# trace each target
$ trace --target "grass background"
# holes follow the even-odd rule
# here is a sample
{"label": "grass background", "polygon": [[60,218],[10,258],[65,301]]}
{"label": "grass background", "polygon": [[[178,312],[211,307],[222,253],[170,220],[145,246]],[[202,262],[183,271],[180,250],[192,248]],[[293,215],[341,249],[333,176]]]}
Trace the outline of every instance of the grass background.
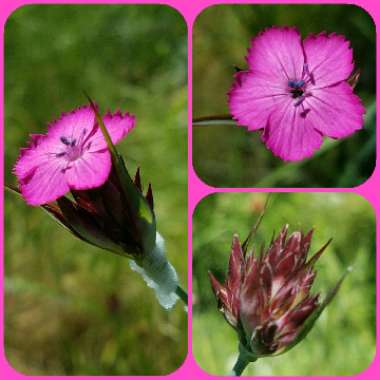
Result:
{"label": "grass background", "polygon": [[[187,85],[187,34],[185,22],[173,9],[163,6],[124,6],[120,5],[90,6],[26,6],[16,11],[7,22],[5,34],[5,178],[7,183],[16,183],[11,170],[21,147],[26,145],[29,133],[45,132],[48,122],[86,102],[83,91],[87,91],[100,105],[101,110],[121,108],[137,115],[137,128],[118,146],[132,172],[141,165],[143,184],[152,181],[159,230],[166,240],[168,257],[176,268],[182,284],[187,285]],[[139,275],[131,271],[126,260],[90,246],[76,239],[60,228],[38,208],[27,207],[23,201],[11,194],[5,194],[5,346],[7,358],[14,368],[26,374],[107,375],[167,374],[178,368],[187,354],[187,317],[180,303],[170,313],[162,309]]]}
{"label": "grass background", "polygon": [[[284,224],[290,224],[290,231],[315,229],[310,254],[315,253],[330,237],[334,239],[316,265],[317,275],[312,292],[321,292],[322,296],[334,285],[347,267],[353,265],[353,270],[347,277],[334,301],[326,308],[307,338],[293,349],[281,356],[261,359],[248,367],[244,374],[255,376],[263,375],[272,376],[354,375],[366,369],[373,360],[375,353],[375,222],[374,213],[369,203],[358,195],[346,193],[275,193],[272,197],[254,243],[257,248],[264,242],[267,248],[273,233],[277,234]],[[215,375],[225,375],[229,373],[237,357],[238,341],[235,332],[227,323],[217,308],[217,304],[206,273],[210,269],[221,282],[225,279],[233,234],[238,233],[241,240],[245,239],[265,204],[266,193],[219,193],[202,200],[196,209],[193,218],[193,353],[198,364],[209,373]]]}
{"label": "grass background", "polygon": [[200,178],[209,184],[219,187],[346,187],[355,186],[365,181],[372,173],[375,163],[375,51],[376,36],[374,22],[369,15],[359,7],[348,5],[217,5],[209,8],[202,12],[196,20],[193,31],[193,117],[228,114],[227,94],[233,82],[234,64],[244,70],[247,66],[245,57],[252,37],[264,29],[273,25],[279,26],[283,25],[296,26],[304,37],[311,33],[315,34],[326,31],[345,35],[353,47],[355,64],[361,71],[360,79],[355,91],[361,98],[366,108],[365,124],[364,129],[343,140],[325,139],[321,149],[311,158],[295,163],[286,163],[273,155],[262,143],[259,132],[249,132],[244,128],[237,128],[233,125],[198,126],[193,128],[193,155],[194,167]]}

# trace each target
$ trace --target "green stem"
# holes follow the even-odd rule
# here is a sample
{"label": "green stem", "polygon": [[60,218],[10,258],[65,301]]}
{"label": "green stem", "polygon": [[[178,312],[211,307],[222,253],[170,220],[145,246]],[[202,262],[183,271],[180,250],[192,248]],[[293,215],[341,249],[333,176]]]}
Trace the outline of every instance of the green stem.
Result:
{"label": "green stem", "polygon": [[196,118],[193,119],[193,126],[222,125],[228,125],[235,124],[237,123],[233,120],[231,115],[211,115],[213,116],[208,116]]}
{"label": "green stem", "polygon": [[186,291],[179,285],[177,285],[176,291],[175,291],[178,297],[183,301],[186,306],[188,306],[188,296]]}
{"label": "green stem", "polygon": [[233,368],[231,375],[236,376],[240,376],[250,362],[244,354],[243,356],[240,352],[237,360]]}
{"label": "green stem", "polygon": [[241,342],[239,344],[239,355],[231,373],[231,375],[236,376],[240,376],[243,372],[250,362],[254,362],[257,361],[258,357],[254,355],[251,351],[249,351],[243,346]]}

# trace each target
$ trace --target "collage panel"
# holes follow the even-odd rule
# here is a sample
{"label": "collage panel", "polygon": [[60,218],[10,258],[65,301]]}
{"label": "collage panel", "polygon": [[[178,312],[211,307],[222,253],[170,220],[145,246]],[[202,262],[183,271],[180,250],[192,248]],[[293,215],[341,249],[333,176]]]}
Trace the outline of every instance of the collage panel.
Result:
{"label": "collage panel", "polygon": [[4,315],[5,353],[9,365],[22,375],[111,375],[166,375],[178,369],[186,358],[188,347],[186,300],[187,276],[187,27],[183,17],[171,7],[156,5],[31,5],[18,8],[8,19],[5,30],[5,182],[8,188],[5,194]]}
{"label": "collage panel", "polygon": [[256,5],[223,4],[208,7],[198,15],[193,28],[193,147],[193,168],[203,182],[214,187],[230,188],[235,187],[327,187],[331,188],[354,187],[363,183],[372,175],[375,166],[376,152],[375,60],[376,33],[373,18],[363,9],[354,5],[309,4],[305,5],[286,4]]}
{"label": "collage panel", "polygon": [[366,370],[374,360],[376,348],[376,230],[374,209],[366,199],[354,193],[259,193],[255,192],[235,193],[214,193],[201,200],[193,214],[193,276],[192,351],[198,365],[207,373],[214,376],[236,375],[259,376],[354,376]]}
{"label": "collage panel", "polygon": [[380,5],[369,5],[377,0],[353,1],[362,4],[274,3],[269,4],[176,0],[97,3],[83,2],[30,4],[31,0],[3,0],[0,4],[4,46],[3,165],[4,178],[3,211],[3,296],[0,309],[3,320],[0,380],[80,376],[79,380],[97,376],[137,379],[141,376],[187,380],[204,380],[238,376],[275,378],[324,376],[378,378],[380,373],[377,353],[377,260],[379,195],[380,181],[376,167],[378,136],[376,125],[377,46],[376,22],[380,17]]}

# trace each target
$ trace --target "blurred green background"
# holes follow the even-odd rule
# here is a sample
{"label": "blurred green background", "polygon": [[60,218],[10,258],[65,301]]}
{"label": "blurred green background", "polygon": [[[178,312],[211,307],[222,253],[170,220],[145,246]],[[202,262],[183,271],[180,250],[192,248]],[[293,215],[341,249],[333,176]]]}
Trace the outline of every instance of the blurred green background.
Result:
{"label": "blurred green background", "polygon": [[[284,224],[290,224],[290,231],[315,229],[310,254],[315,253],[330,238],[334,239],[316,265],[317,274],[313,292],[321,292],[322,296],[333,286],[348,266],[353,265],[353,270],[347,277],[334,301],[326,308],[307,338],[293,349],[281,356],[260,359],[246,369],[245,375],[291,376],[330,375],[354,375],[364,370],[369,366],[375,355],[375,226],[374,212],[368,202],[357,195],[346,193],[277,193],[272,195],[269,205],[254,242],[254,247],[260,247],[263,242],[267,248],[273,232],[278,233]],[[220,281],[224,281],[229,259],[232,237],[235,232],[244,240],[263,209],[267,195],[262,193],[220,193],[208,197],[198,204],[193,217],[193,292],[194,296],[193,315],[193,353],[198,364],[210,374],[225,375],[230,372],[238,354],[238,341],[235,332],[227,323],[217,308],[217,304],[209,282],[207,271],[211,270]]]}
{"label": "blurred green background", "polygon": [[[86,102],[83,91],[87,91],[98,103],[101,110],[121,108],[137,115],[137,128],[118,146],[132,172],[141,165],[143,185],[152,182],[159,230],[166,240],[168,257],[176,268],[182,284],[187,287],[187,32],[183,18],[169,7],[108,5],[102,6],[49,6],[26,6],[16,11],[7,22],[5,36],[5,97],[5,178],[7,183],[16,183],[11,170],[21,147],[26,145],[29,133],[45,132],[48,122]],[[26,374],[148,375],[170,373],[179,367],[187,354],[187,316],[179,302],[170,313],[162,309],[139,275],[129,269],[128,261],[77,240],[57,225],[39,209],[26,206],[23,201],[12,194],[5,194],[5,345],[7,357],[13,367]]]}
{"label": "blurred green background", "polygon": [[349,5],[219,5],[208,8],[198,16],[193,29],[193,117],[228,114],[227,94],[233,82],[234,64],[244,70],[247,66],[245,59],[251,38],[265,28],[275,25],[284,25],[297,26],[303,37],[311,33],[332,32],[345,35],[353,47],[356,68],[361,70],[360,79],[355,91],[361,98],[366,108],[365,128],[344,140],[325,139],[321,149],[312,158],[294,163],[286,163],[273,155],[261,141],[260,132],[249,132],[244,128],[238,128],[234,125],[193,126],[193,157],[194,167],[199,177],[209,184],[220,187],[352,187],[362,183],[371,175],[375,164],[375,52],[375,27],[372,19],[365,11],[358,7]]}

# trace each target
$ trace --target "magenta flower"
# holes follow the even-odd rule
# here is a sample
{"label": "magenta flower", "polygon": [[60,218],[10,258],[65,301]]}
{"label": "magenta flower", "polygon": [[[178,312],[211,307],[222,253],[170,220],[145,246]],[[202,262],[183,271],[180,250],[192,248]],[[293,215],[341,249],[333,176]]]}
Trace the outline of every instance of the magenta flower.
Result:
{"label": "magenta flower", "polygon": [[[29,147],[21,149],[19,158],[14,168],[14,172],[18,179],[21,193],[28,204],[33,205],[45,204],[56,200],[71,190],[84,190],[99,187],[105,183],[111,171],[111,156],[105,140],[96,120],[95,111],[89,106],[84,106],[63,115],[57,120],[50,124],[46,135],[31,135]],[[135,117],[127,113],[117,112],[113,114],[108,113],[102,118],[114,144],[119,141],[134,127]]]}
{"label": "magenta flower", "polygon": [[310,156],[321,146],[324,136],[336,139],[348,136],[362,128],[365,110],[358,96],[354,95],[352,87],[346,82],[354,68],[352,51],[347,40],[341,35],[324,33],[308,36],[303,42],[297,29],[288,27],[273,27],[264,31],[252,40],[247,56],[248,70],[237,73],[234,84],[229,94],[229,105],[232,116],[238,123],[247,127],[249,131],[263,130],[262,140],[274,154],[284,160],[291,161],[300,160]]}

